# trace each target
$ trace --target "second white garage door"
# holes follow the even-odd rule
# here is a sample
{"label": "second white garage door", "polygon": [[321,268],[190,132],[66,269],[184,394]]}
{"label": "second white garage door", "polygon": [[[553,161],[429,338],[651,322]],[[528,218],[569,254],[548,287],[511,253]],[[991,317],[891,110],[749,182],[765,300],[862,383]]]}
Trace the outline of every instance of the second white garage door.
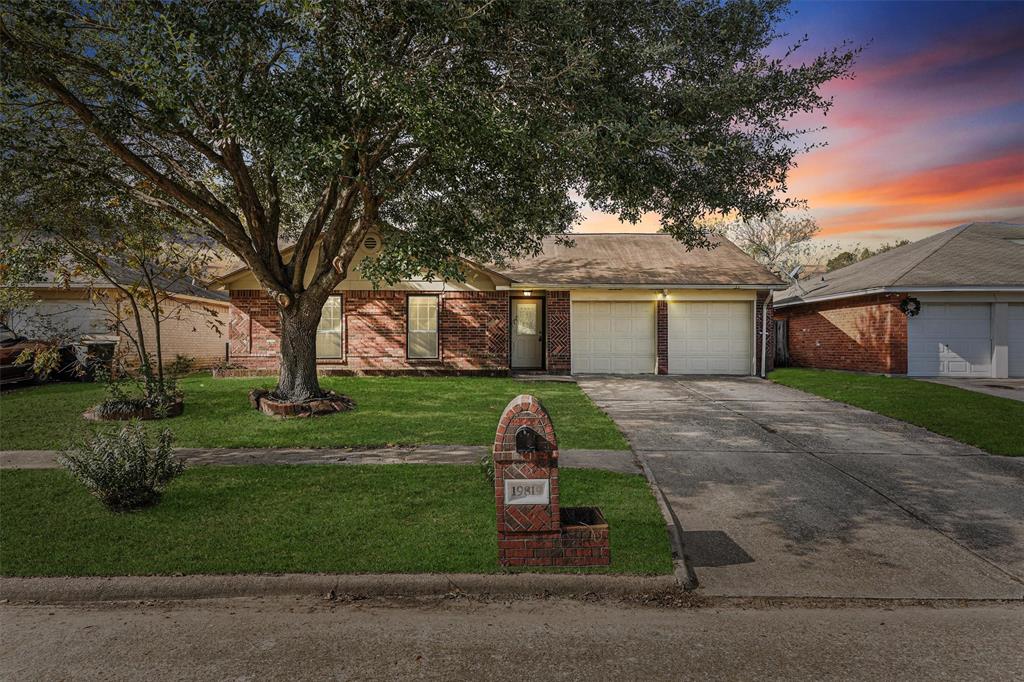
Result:
{"label": "second white garage door", "polygon": [[652,373],[656,372],[656,343],[655,304],[650,302],[572,302],[571,335],[572,373],[602,373],[625,374]]}
{"label": "second white garage door", "polygon": [[991,377],[991,362],[992,350],[990,304],[950,304],[925,302],[917,316],[908,319],[908,376]]}
{"label": "second white garage door", "polygon": [[751,373],[753,352],[752,309],[751,302],[669,302],[668,313],[668,370],[670,374],[730,374],[747,375]]}

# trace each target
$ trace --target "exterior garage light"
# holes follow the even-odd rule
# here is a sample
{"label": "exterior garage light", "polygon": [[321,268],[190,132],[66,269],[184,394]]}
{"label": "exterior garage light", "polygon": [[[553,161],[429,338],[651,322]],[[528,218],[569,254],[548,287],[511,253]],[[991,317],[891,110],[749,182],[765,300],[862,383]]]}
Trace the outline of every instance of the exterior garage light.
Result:
{"label": "exterior garage light", "polygon": [[528,297],[532,295],[532,292],[529,290],[525,290],[523,293],[523,295]]}

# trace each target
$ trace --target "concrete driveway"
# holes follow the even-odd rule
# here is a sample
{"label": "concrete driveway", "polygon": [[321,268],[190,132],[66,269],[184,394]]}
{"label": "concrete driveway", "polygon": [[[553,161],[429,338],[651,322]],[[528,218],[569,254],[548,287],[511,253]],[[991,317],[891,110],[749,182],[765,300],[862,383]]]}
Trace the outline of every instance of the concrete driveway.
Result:
{"label": "concrete driveway", "polygon": [[993,456],[912,425],[755,378],[697,377],[580,377],[579,386],[618,423],[640,457],[647,460],[683,530],[685,552],[704,592],[717,595],[956,599],[1024,599],[1024,460]]}

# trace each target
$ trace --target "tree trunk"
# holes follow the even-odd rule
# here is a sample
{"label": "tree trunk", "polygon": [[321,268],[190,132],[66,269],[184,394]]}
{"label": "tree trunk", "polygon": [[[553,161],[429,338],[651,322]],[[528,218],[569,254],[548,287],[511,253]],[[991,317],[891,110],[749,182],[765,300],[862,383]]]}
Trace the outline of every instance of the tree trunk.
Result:
{"label": "tree trunk", "polygon": [[309,306],[295,305],[293,309],[280,309],[281,331],[280,364],[278,387],[275,392],[277,398],[295,402],[301,402],[323,396],[318,381],[316,363],[316,332],[321,312],[319,308]]}

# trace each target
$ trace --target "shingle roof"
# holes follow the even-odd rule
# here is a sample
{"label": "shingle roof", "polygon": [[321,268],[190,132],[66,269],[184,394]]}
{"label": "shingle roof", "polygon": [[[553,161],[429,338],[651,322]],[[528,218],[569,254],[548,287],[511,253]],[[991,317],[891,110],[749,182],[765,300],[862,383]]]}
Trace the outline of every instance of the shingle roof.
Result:
{"label": "shingle roof", "polygon": [[[227,302],[229,298],[227,292],[210,290],[197,281],[187,277],[176,278],[167,276],[156,276],[154,282],[158,289],[167,293],[206,299],[217,302]],[[108,281],[99,276],[76,276],[66,282],[60,281],[54,273],[47,273],[42,280],[28,284],[28,288],[62,288],[75,289],[106,288],[111,286]],[[123,284],[137,284],[143,281],[142,273],[109,260],[106,266],[113,276]]]}
{"label": "shingle roof", "polygon": [[1024,287],[1024,225],[1004,223],[973,223],[965,224],[822,275],[804,280],[777,295],[774,304],[778,306],[826,298],[837,298],[869,290],[886,289],[892,290],[946,287],[952,288],[967,287],[985,288]]}
{"label": "shingle roof", "polygon": [[727,239],[715,238],[716,248],[689,250],[671,235],[640,233],[571,234],[574,246],[559,244],[554,237],[546,239],[541,255],[520,260],[494,270],[516,283],[553,286],[620,285],[669,287],[686,286],[753,286],[778,287],[783,283],[766,268],[752,259]]}

